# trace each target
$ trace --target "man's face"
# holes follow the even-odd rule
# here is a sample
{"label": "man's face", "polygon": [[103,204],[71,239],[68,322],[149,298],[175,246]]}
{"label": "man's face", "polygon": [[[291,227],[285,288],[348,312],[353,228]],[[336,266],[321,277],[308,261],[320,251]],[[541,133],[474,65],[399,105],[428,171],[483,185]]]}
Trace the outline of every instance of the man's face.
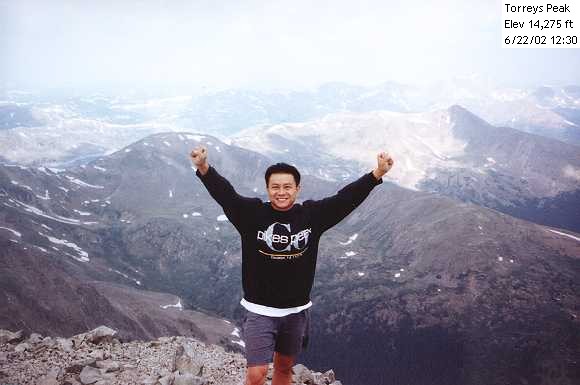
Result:
{"label": "man's face", "polygon": [[279,211],[286,211],[290,209],[294,203],[300,190],[300,186],[296,185],[293,175],[284,173],[272,173],[270,176],[267,188],[270,201],[273,208]]}

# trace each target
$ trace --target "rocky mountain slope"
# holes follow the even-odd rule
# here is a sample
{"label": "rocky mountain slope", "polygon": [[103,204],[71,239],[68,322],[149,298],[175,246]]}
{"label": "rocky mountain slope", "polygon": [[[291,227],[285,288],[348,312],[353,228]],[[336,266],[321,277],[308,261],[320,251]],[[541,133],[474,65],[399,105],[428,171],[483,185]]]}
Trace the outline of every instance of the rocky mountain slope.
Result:
{"label": "rocky mountain slope", "polygon": [[[0,319],[3,328],[22,329],[28,332],[35,331],[48,335],[72,334],[103,323],[114,325],[120,338],[126,339],[143,338],[154,338],[166,335],[182,335],[191,336],[206,342],[219,344],[231,350],[240,351],[242,342],[235,335],[236,327],[233,322],[199,311],[195,311],[176,295],[134,288],[128,285],[125,278],[101,260],[94,258],[89,263],[75,262],[66,252],[53,250],[44,252],[31,245],[17,247],[15,242],[2,238],[0,242],[2,246],[0,269],[0,303],[3,309]],[[5,231],[6,226],[2,225],[0,231]]]}
{"label": "rocky mountain slope", "polygon": [[[580,234],[530,223],[480,206],[384,183],[355,212],[321,239],[317,276],[313,294],[313,341],[304,358],[310,367],[333,367],[346,383],[480,384],[531,383],[573,384],[579,377],[574,365],[579,340]],[[84,274],[118,294],[111,282],[151,291],[174,293],[187,305],[239,321],[240,317],[240,237],[194,175],[187,153],[201,143],[210,149],[210,162],[244,195],[264,197],[263,172],[272,160],[260,154],[223,143],[206,135],[178,133],[150,136],[116,153],[75,169],[55,170],[3,165],[0,169],[1,195],[0,237],[3,246],[2,297],[12,316],[1,319],[3,328],[22,328],[9,322],[14,319],[32,323],[32,311],[39,320],[48,319],[57,293],[71,300],[96,302],[97,294],[78,295],[79,291],[55,290],[54,279],[40,279],[43,265],[71,276]],[[306,175],[303,182],[302,199],[331,195],[343,184]],[[40,254],[37,267],[27,271],[24,267]],[[10,276],[23,258],[17,279]],[[42,299],[39,303],[16,300],[31,297]],[[42,296],[46,284],[53,296]],[[169,297],[165,304],[175,304],[176,297]],[[112,306],[99,308],[99,313],[107,312]]]}
{"label": "rocky mountain slope", "polygon": [[199,311],[192,311],[187,301],[175,295],[152,290],[155,285],[145,285],[140,281],[145,279],[139,265],[128,262],[124,248],[118,249],[109,240],[126,220],[110,209],[106,200],[98,203],[90,193],[103,190],[100,186],[88,184],[70,175],[59,174],[44,168],[38,169],[19,166],[2,166],[0,173],[0,268],[0,303],[4,311],[0,313],[2,327],[49,334],[71,334],[106,323],[116,328],[122,338],[153,338],[169,334],[193,336],[210,343],[219,343],[240,350],[239,339],[231,336],[236,326],[231,322]]}
{"label": "rocky mountain slope", "polygon": [[[116,331],[105,326],[101,326],[96,329],[67,338],[57,337],[44,337],[36,332],[25,338],[22,332],[0,331],[0,381],[4,383],[45,385],[68,384],[126,385],[131,384],[174,385],[194,384],[199,385],[240,385],[244,383],[246,362],[242,355],[227,352],[220,346],[205,344],[198,340],[181,336],[173,336],[161,337],[151,341],[120,342]],[[341,385],[336,379],[332,370],[323,373],[312,371],[298,363],[293,369],[293,384],[330,385]],[[271,384],[273,366],[270,366],[266,383]]]}
{"label": "rocky mountain slope", "polygon": [[[569,238],[558,232],[469,204],[462,204],[433,195],[416,194],[391,188],[380,194],[376,193],[356,212],[337,228],[336,246],[327,248],[321,256],[314,301],[323,324],[314,338],[325,341],[324,349],[337,350],[347,345],[348,351],[333,358],[337,368],[350,367],[345,381],[364,376],[379,384],[381,376],[388,372],[390,381],[413,384],[555,383],[572,383],[579,378],[573,364],[580,341],[578,330],[580,254],[580,236],[574,234]],[[324,363],[315,345],[308,362]],[[334,333],[345,334],[345,340],[339,341],[323,338]],[[348,363],[355,356],[364,371]],[[365,362],[381,362],[381,366],[364,365]],[[358,237],[347,246],[341,245],[353,239],[355,230]],[[327,241],[333,240],[334,234],[328,233]]]}

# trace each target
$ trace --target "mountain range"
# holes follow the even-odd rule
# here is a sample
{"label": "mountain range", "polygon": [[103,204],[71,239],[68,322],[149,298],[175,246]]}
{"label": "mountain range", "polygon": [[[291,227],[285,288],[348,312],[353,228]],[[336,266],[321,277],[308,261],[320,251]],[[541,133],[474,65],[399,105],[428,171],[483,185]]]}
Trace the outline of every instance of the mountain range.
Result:
{"label": "mountain range", "polygon": [[547,86],[519,88],[494,86],[489,80],[474,77],[456,79],[429,86],[415,86],[391,82],[366,87],[339,83],[326,83],[315,89],[299,91],[218,90],[208,91],[177,90],[156,93],[132,90],[103,90],[99,92],[27,92],[0,89],[0,152],[7,160],[38,165],[88,162],[92,158],[116,151],[150,134],[171,131],[196,131],[214,135],[224,139],[250,127],[302,122],[323,119],[327,114],[384,111],[415,113],[446,109],[455,104],[461,105],[495,126],[504,126],[555,139],[580,146],[580,92],[578,86]]}
{"label": "mountain range", "polygon": [[[0,163],[0,254],[0,304],[5,310],[0,319],[0,327],[12,330],[26,328],[44,333],[68,334],[83,331],[107,317],[108,324],[131,338],[156,337],[165,333],[200,336],[235,349],[241,346],[233,325],[210,316],[240,321],[241,261],[239,235],[196,177],[187,154],[198,144],[208,147],[210,163],[244,195],[265,198],[263,172],[274,160],[285,159],[283,143],[309,172],[303,177],[301,199],[320,198],[332,194],[359,173],[370,171],[371,153],[347,152],[348,147],[382,146],[385,134],[368,137],[356,132],[347,140],[335,129],[337,154],[329,150],[327,160],[315,151],[321,142],[308,147],[309,138],[281,138],[279,142],[267,141],[272,148],[224,141],[202,133],[155,133],[115,152],[83,164],[60,169],[9,163]],[[580,233],[537,224],[482,206],[487,202],[446,196],[440,187],[425,188],[422,178],[410,185],[402,174],[398,183],[384,183],[351,215],[322,238],[314,292],[312,345],[303,357],[310,367],[334,367],[339,377],[349,384],[534,384],[538,383],[571,384],[578,380],[577,357],[579,343]],[[492,202],[515,199],[509,183],[523,176],[529,179],[522,191],[530,196],[574,191],[575,183],[560,172],[564,166],[579,167],[573,145],[491,126],[461,108],[457,107],[410,117],[425,138],[419,158],[439,185],[449,165],[482,179],[480,192],[494,196]],[[358,120],[375,119],[375,126],[395,130],[408,115],[371,113]],[[320,122],[281,126],[276,132],[314,132]],[[536,154],[547,154],[537,162],[548,161],[545,175],[535,171]],[[416,148],[420,141],[398,143],[399,148]],[[403,151],[395,166],[403,168],[406,161]],[[440,121],[439,130],[425,130]],[[178,304],[190,310],[177,311]]]}
{"label": "mountain range", "polygon": [[376,154],[383,150],[389,151],[398,163],[388,178],[400,186],[416,190],[439,193],[468,202],[474,203],[539,223],[567,228],[576,232],[580,231],[580,152],[577,146],[510,128],[493,126],[460,106],[453,106],[448,109],[422,113],[402,113],[378,111],[361,114],[345,113],[328,115],[324,118],[303,123],[288,123],[244,130],[231,139],[233,144],[249,149],[259,149],[262,153],[296,164],[310,174],[337,181],[348,179],[373,166]]}

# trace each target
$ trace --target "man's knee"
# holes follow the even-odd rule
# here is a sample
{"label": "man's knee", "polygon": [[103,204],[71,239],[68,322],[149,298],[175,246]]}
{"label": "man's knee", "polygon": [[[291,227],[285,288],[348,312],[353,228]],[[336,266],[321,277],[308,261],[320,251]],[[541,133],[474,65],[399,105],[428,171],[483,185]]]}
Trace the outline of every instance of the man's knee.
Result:
{"label": "man's knee", "polygon": [[274,357],[274,370],[287,374],[291,374],[293,366],[294,366],[295,358],[292,356],[283,355],[277,352],[275,352]]}
{"label": "man's knee", "polygon": [[261,385],[265,382],[268,370],[268,365],[260,365],[258,366],[252,366],[247,368],[246,377],[246,385]]}

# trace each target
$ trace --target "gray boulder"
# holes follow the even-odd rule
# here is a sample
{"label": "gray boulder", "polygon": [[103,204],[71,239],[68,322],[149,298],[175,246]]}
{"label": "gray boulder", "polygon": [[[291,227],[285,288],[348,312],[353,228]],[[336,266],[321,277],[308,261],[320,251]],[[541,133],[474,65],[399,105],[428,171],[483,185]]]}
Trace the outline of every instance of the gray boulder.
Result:
{"label": "gray boulder", "polygon": [[40,334],[36,333],[31,333],[27,341],[28,343],[33,344],[37,344],[42,342],[43,340],[42,336]]}
{"label": "gray boulder", "polygon": [[9,343],[17,343],[22,341],[23,339],[23,335],[22,330],[16,331],[18,332],[12,332],[8,330],[0,329],[0,344]]}
{"label": "gray boulder", "polygon": [[85,366],[82,370],[79,376],[80,376],[80,380],[82,384],[88,385],[89,384],[93,384],[102,379],[101,371],[99,369],[89,366]]}
{"label": "gray boulder", "polygon": [[195,360],[195,353],[189,345],[185,344],[180,344],[176,350],[175,355],[173,369],[179,371],[180,374],[190,374],[193,376],[203,376],[203,364]]}
{"label": "gray boulder", "polygon": [[38,385],[59,385],[60,383],[58,380],[59,374],[60,376],[61,369],[57,368],[52,368],[54,369],[49,370],[47,374],[39,378],[36,383]]}
{"label": "gray boulder", "polygon": [[32,346],[28,343],[24,342],[22,342],[15,347],[14,351],[19,353],[23,352],[27,350],[31,350]]}
{"label": "gray boulder", "polygon": [[209,381],[199,376],[192,375],[191,373],[186,373],[184,374],[176,374],[174,380],[173,385],[208,385]]}
{"label": "gray boulder", "polygon": [[117,331],[106,326],[100,326],[87,333],[87,340],[94,344],[99,344],[105,342],[113,342],[114,337],[117,333]]}
{"label": "gray boulder", "polygon": [[110,359],[106,359],[108,360],[97,361],[96,364],[97,367],[106,371],[104,372],[115,372],[120,370],[120,364],[117,362]]}

